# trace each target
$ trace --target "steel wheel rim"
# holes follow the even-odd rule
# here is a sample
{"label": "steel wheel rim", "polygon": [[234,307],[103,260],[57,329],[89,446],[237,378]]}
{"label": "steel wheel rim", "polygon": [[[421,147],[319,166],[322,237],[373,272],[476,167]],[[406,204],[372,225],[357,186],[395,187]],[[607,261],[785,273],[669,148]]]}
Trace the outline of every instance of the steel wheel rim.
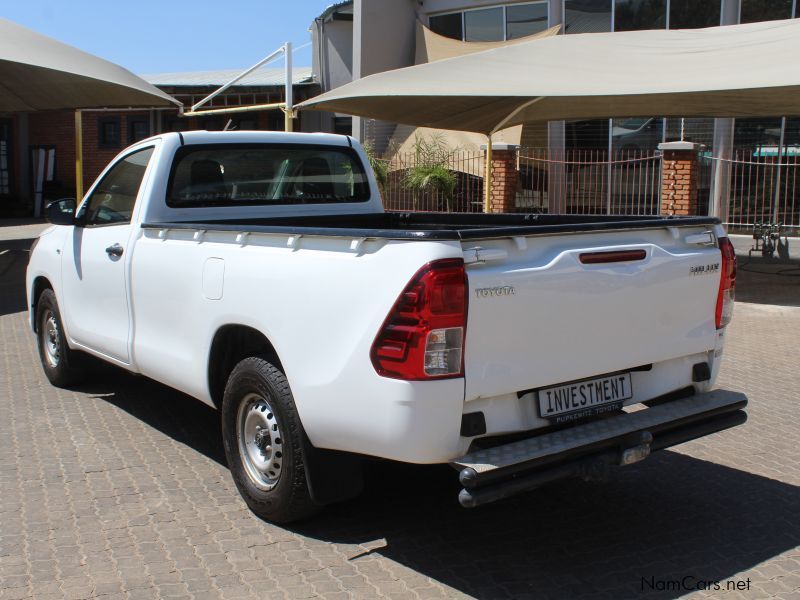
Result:
{"label": "steel wheel rim", "polygon": [[60,361],[60,331],[53,311],[47,310],[44,315],[42,327],[42,342],[45,358],[49,366],[54,368],[57,367]]}
{"label": "steel wheel rim", "polygon": [[267,491],[273,489],[278,483],[281,475],[283,454],[282,449],[283,436],[277,415],[268,401],[259,394],[251,393],[244,397],[238,409],[236,431],[240,458],[251,482],[261,489]]}

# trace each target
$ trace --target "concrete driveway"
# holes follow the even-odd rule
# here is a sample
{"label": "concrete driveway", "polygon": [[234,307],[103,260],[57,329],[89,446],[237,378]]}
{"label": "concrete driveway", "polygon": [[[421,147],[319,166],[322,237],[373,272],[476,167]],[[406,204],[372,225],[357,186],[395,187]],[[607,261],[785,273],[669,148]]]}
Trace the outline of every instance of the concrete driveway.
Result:
{"label": "concrete driveway", "polygon": [[800,278],[775,265],[754,260],[740,273],[738,302],[719,385],[749,394],[748,424],[656,455],[637,465],[618,470],[607,484],[568,482],[469,512],[457,506],[455,472],[446,467],[377,466],[368,472],[367,491],[357,500],[329,508],[315,520],[290,528],[274,526],[253,516],[239,498],[225,466],[216,412],[200,403],[160,385],[113,368],[101,369],[92,383],[71,392],[50,387],[40,369],[33,337],[26,322],[23,278],[32,228],[16,229],[0,226],[0,598],[326,598],[608,598],[702,596],[725,598],[800,598]]}

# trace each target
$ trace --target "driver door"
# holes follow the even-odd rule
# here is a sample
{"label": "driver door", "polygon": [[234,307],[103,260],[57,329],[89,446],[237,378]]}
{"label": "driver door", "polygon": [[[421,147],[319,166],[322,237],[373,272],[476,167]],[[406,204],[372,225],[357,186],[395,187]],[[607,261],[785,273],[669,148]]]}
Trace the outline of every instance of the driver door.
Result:
{"label": "driver door", "polygon": [[84,201],[78,213],[78,222],[65,245],[62,261],[63,312],[70,339],[84,347],[126,364],[130,363],[129,345],[130,325],[128,295],[129,247],[132,230],[131,219],[154,148],[148,147],[131,153],[121,158],[109,169]]}

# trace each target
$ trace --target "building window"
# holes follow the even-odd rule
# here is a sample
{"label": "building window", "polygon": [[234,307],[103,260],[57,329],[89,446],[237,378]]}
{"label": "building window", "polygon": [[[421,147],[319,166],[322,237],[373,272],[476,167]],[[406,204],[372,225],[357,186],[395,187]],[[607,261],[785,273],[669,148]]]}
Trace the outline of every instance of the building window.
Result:
{"label": "building window", "polygon": [[334,117],[334,133],[342,135],[352,135],[352,117],[346,116],[348,117]]}
{"label": "building window", "polygon": [[120,122],[120,117],[101,117],[98,121],[98,144],[99,148],[119,148],[121,143]]}
{"label": "building window", "polygon": [[242,131],[252,131],[257,130],[256,120],[252,118],[246,119],[238,119],[236,122],[236,129]]}
{"label": "building window", "polygon": [[738,118],[735,120],[734,137],[734,148],[741,149],[756,150],[765,146],[777,148],[779,145],[782,125],[782,121],[780,117],[769,117],[767,118]]}
{"label": "building window", "polygon": [[222,131],[225,125],[222,119],[217,117],[210,117],[200,120],[200,129],[208,131]]}
{"label": "building window", "polygon": [[669,29],[687,29],[711,27],[720,25],[721,15],[721,4],[720,0],[670,0]]}
{"label": "building window", "polygon": [[741,4],[740,23],[747,23],[772,20],[788,19],[792,17],[792,0],[741,0]]}
{"label": "building window", "polygon": [[663,128],[664,122],[662,118],[637,117],[624,119],[613,119],[611,131],[612,137],[612,151],[616,152],[621,151],[628,159],[631,153],[653,152],[663,140]]}
{"label": "building window", "polygon": [[431,16],[429,20],[429,28],[436,33],[443,36],[459,40],[463,40],[462,21],[462,13],[454,13],[442,15]]}
{"label": "building window", "polygon": [[539,2],[533,4],[511,5],[506,7],[506,39],[514,39],[538,33],[548,28],[548,7],[546,2]]}
{"label": "building window", "polygon": [[609,119],[597,119],[595,120],[569,121],[565,123],[565,147],[570,150],[598,150],[607,151],[609,143]]}
{"label": "building window", "polygon": [[520,38],[538,33],[548,28],[548,0],[506,5],[429,16],[429,28],[437,34],[457,40],[473,42],[500,41]]}
{"label": "building window", "polygon": [[666,28],[666,0],[615,0],[615,16],[614,31],[628,31]]}
{"label": "building window", "polygon": [[495,8],[472,10],[464,12],[464,40],[472,42],[499,41],[503,41],[505,28],[504,23],[504,12],[503,7],[495,7]]}
{"label": "building window", "polygon": [[176,132],[187,131],[189,128],[189,123],[188,119],[175,116],[170,116],[165,118],[164,123],[164,131],[169,132]]}
{"label": "building window", "polygon": [[11,121],[0,121],[0,195],[9,195],[11,192],[11,172],[10,149],[12,140],[11,135]]}
{"label": "building window", "polygon": [[566,34],[608,32],[612,30],[612,0],[566,0],[564,4],[564,30]]}
{"label": "building window", "polygon": [[128,128],[128,145],[145,139],[150,136],[150,129],[149,118],[146,116],[129,116],[127,124]]}

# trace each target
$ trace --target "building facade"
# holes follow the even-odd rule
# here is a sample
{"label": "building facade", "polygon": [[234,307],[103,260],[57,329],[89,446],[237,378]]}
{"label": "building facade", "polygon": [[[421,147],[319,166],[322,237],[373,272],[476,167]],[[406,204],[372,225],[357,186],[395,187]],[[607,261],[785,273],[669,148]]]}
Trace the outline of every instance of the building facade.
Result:
{"label": "building facade", "polygon": [[[351,0],[328,8],[312,27],[315,51],[314,75],[324,91],[369,74],[414,65],[417,21],[440,35],[468,43],[512,40],[541,32],[550,27],[560,26],[560,35],[640,30],[699,28],[800,17],[796,0],[419,0]],[[800,148],[800,118],[779,116],[755,119],[703,118],[679,119],[653,115],[648,118],[577,120],[525,125],[519,144],[528,148],[543,149],[552,154],[564,156],[571,152],[599,153],[609,161],[616,155],[655,152],[660,142],[682,139],[696,143],[716,159],[729,160],[737,151],[739,156],[758,155],[765,148],[781,157],[790,149]],[[725,219],[729,177],[719,161],[708,161],[701,175],[705,207]],[[352,134],[371,143],[379,152],[389,150],[398,125],[353,117]],[[346,21],[338,16],[347,13]],[[344,119],[335,115],[327,119]],[[787,56],[787,69],[792,62]]]}
{"label": "building facade", "polygon": [[[15,216],[40,215],[46,201],[63,197],[74,197],[76,188],[75,147],[75,113],[69,109],[0,116],[0,216]],[[87,189],[112,158],[130,144],[159,133],[197,129],[216,130],[228,129],[269,130],[283,131],[285,115],[278,109],[203,116],[181,117],[176,108],[160,109],[82,110],[83,166],[83,191]],[[204,110],[283,102],[285,90],[285,72],[280,69],[259,69],[203,106]],[[144,75],[144,79],[176,98],[188,108],[239,74],[238,70],[214,71]],[[293,96],[296,103],[319,93],[319,85],[311,78],[311,68],[297,68],[293,74]],[[316,124],[304,122],[303,116],[298,115],[295,130],[317,130]]]}
{"label": "building facade", "polygon": [[[798,17],[797,0],[548,0],[505,2],[485,0],[354,0],[330,7],[313,25],[315,52],[314,74],[324,91],[372,73],[413,65],[415,53],[415,25],[418,20],[438,34],[467,42],[479,42],[509,40],[534,34],[559,24],[563,35],[589,33],[655,29],[697,28]],[[654,149],[660,142],[680,136],[681,119],[664,119],[655,114],[650,118],[581,121],[550,123],[546,141],[539,136],[522,136],[528,145],[588,149]],[[785,144],[800,144],[800,118],[783,119],[777,115],[767,119],[721,119],[688,119],[683,122],[684,137],[712,148],[716,136],[717,144],[753,145],[778,144],[782,134]],[[353,135],[380,143],[380,136],[391,136],[391,125],[368,124],[361,119],[353,119]]]}

